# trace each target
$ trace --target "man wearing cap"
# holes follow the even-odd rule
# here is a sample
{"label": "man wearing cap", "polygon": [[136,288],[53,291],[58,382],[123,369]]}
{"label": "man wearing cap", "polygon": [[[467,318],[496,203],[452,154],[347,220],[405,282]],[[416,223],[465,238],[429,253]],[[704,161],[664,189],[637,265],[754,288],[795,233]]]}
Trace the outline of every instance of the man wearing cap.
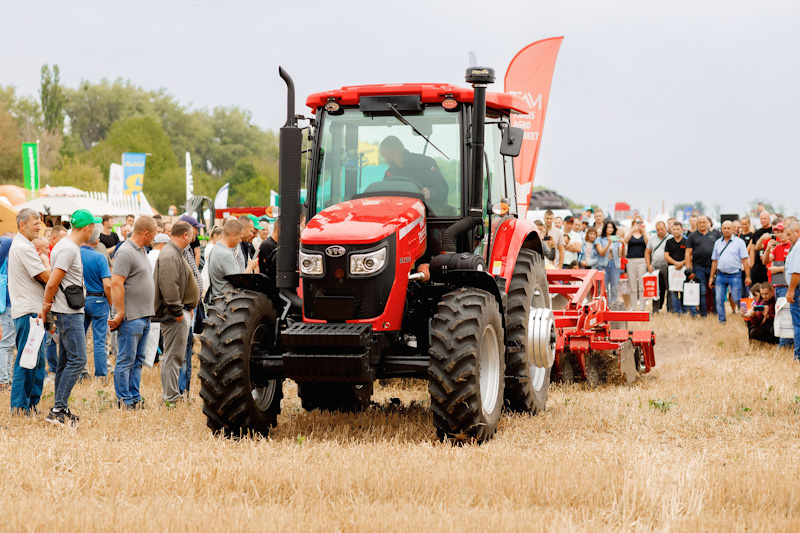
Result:
{"label": "man wearing cap", "polygon": [[[257,230],[257,236],[254,238],[252,243],[257,255],[261,244],[268,238],[270,233],[269,222],[268,217],[264,215],[256,219],[258,221],[253,223]],[[259,230],[259,224],[261,227]]]}
{"label": "man wearing cap", "polygon": [[[203,294],[203,283],[201,274],[198,267],[200,251],[198,238],[199,230],[206,227],[191,215],[182,215],[179,220],[190,225],[192,233],[191,243],[184,248],[184,255],[199,289],[198,300],[191,308],[190,317],[191,321],[187,337],[185,348],[185,357],[180,370],[178,385],[181,393],[189,393],[192,369],[192,356],[194,341],[194,328],[195,324],[198,319],[203,320],[205,317],[204,313],[198,317],[198,313],[203,311],[198,305],[200,299],[199,294]],[[197,247],[193,249],[191,245],[197,242]]]}
{"label": "man wearing cap", "polygon": [[106,339],[107,335],[111,296],[111,272],[108,261],[104,255],[93,248],[99,241],[101,232],[99,228],[95,228],[89,240],[79,248],[83,267],[83,277],[86,289],[86,297],[84,331],[88,331],[88,327],[91,323],[93,335],[94,377],[105,377],[107,373]]}
{"label": "man wearing cap", "polygon": [[55,404],[46,417],[47,422],[57,425],[78,425],[79,418],[70,411],[68,403],[71,392],[85,367],[87,358],[86,349],[84,305],[85,305],[83,267],[80,246],[89,240],[95,230],[95,225],[102,222],[101,217],[95,217],[87,210],[81,209],[74,212],[70,220],[72,229],[68,236],[60,240],[54,247],[51,253],[51,274],[44,291],[44,299],[39,318],[43,319],[51,310],[59,336],[59,356],[55,379]]}
{"label": "man wearing cap", "polygon": [[161,322],[164,351],[161,371],[162,399],[169,408],[180,398],[179,380],[181,367],[187,354],[186,345],[187,335],[191,337],[191,313],[200,300],[199,288],[185,256],[184,251],[193,237],[193,228],[187,222],[179,221],[173,226],[170,240],[159,255],[154,272],[155,288],[155,321]]}
{"label": "man wearing cap", "polygon": [[152,247],[151,251],[147,255],[149,263],[154,271],[157,260],[159,256],[160,252],[169,241],[170,243],[170,237],[165,233],[158,233],[154,238]]}
{"label": "man wearing cap", "polygon": [[155,291],[152,273],[144,248],[151,245],[156,234],[157,224],[153,218],[145,215],[136,220],[133,230],[127,240],[118,246],[114,261],[112,273],[112,298],[115,309],[114,317],[108,321],[111,330],[118,329],[118,353],[114,373],[114,385],[119,407],[134,408],[144,406],[144,401],[140,393],[141,368],[145,359],[147,339],[150,327],[150,318],[154,313],[154,297]]}

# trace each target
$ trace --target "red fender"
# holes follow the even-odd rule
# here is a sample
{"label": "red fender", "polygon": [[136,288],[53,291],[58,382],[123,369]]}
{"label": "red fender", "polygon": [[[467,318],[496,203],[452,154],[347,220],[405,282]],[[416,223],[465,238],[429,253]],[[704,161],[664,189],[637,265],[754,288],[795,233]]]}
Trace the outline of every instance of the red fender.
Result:
{"label": "red fender", "polygon": [[[510,281],[520,249],[524,247],[533,249],[539,252],[542,250],[541,239],[538,229],[533,222],[525,219],[509,218],[503,220],[493,236],[491,257],[487,267],[491,275],[500,276]],[[507,293],[511,283],[506,283],[506,291]]]}

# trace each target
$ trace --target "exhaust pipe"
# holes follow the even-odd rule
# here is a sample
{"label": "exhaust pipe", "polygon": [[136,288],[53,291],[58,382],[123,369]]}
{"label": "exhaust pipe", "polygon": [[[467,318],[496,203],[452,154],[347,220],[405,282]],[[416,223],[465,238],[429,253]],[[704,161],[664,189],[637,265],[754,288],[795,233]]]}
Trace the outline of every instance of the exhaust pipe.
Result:
{"label": "exhaust pipe", "polygon": [[277,249],[276,287],[280,289],[295,289],[299,283],[298,266],[300,203],[302,131],[297,125],[294,106],[295,102],[295,92],[293,80],[283,68],[279,67],[279,73],[287,86],[287,119],[285,125],[280,128],[279,147],[279,183],[281,203],[281,212],[278,224],[280,224],[280,237]]}
{"label": "exhaust pipe", "polygon": [[472,84],[474,90],[471,141],[472,148],[469,164],[469,178],[471,186],[470,203],[468,217],[448,227],[443,236],[441,249],[443,253],[457,252],[457,238],[483,223],[483,192],[484,178],[483,174],[484,162],[486,101],[486,87],[495,81],[494,69],[486,67],[471,67],[467,69],[465,78],[468,83]]}
{"label": "exhaust pipe", "polygon": [[495,74],[493,69],[486,67],[471,67],[467,69],[465,78],[468,83],[472,84],[474,92],[472,126],[472,147],[470,163],[472,191],[469,216],[482,220],[483,206],[483,192],[484,178],[483,174],[486,103],[486,86],[495,82]]}

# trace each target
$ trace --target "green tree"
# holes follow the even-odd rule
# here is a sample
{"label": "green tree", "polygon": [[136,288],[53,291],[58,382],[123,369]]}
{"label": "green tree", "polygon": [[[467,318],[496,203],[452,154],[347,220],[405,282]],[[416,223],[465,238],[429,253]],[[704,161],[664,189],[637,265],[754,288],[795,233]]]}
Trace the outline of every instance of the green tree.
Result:
{"label": "green tree", "polygon": [[[148,153],[143,184],[143,190],[151,204],[159,211],[166,212],[166,208],[172,204],[178,205],[184,203],[184,181],[175,177],[177,173],[171,172],[176,169],[180,170],[169,139],[164,131],[158,118],[151,116],[131,117],[118,120],[110,127],[107,138],[92,148],[88,155],[87,160],[106,172],[111,163],[119,163],[123,152],[133,152]],[[169,182],[177,178],[178,184]]]}
{"label": "green tree", "polygon": [[107,179],[103,171],[97,166],[89,162],[85,162],[73,157],[69,157],[62,160],[61,165],[51,173],[49,178],[46,184],[53,186],[72,186],[83,190],[92,191],[103,191],[107,189]]}
{"label": "green tree", "polygon": [[65,95],[60,85],[60,75],[58,65],[53,65],[52,71],[45,63],[41,70],[40,98],[44,129],[48,131],[62,133],[64,124],[64,113]]}
{"label": "green tree", "polygon": [[22,186],[23,182],[22,154],[21,143],[17,133],[17,125],[12,115],[6,110],[2,101],[0,101],[0,184],[10,184]]}

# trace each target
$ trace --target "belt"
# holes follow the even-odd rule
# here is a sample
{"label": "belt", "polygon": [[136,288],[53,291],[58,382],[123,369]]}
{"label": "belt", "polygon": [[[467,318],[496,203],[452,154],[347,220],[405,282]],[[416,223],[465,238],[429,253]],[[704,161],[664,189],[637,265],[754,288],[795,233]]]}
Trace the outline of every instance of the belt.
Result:
{"label": "belt", "polygon": [[103,293],[99,293],[87,292],[87,296],[104,297],[105,297],[105,294]]}
{"label": "belt", "polygon": [[740,275],[738,274],[742,271],[738,271],[731,273],[719,271],[718,272],[722,274],[731,276],[736,275]]}

